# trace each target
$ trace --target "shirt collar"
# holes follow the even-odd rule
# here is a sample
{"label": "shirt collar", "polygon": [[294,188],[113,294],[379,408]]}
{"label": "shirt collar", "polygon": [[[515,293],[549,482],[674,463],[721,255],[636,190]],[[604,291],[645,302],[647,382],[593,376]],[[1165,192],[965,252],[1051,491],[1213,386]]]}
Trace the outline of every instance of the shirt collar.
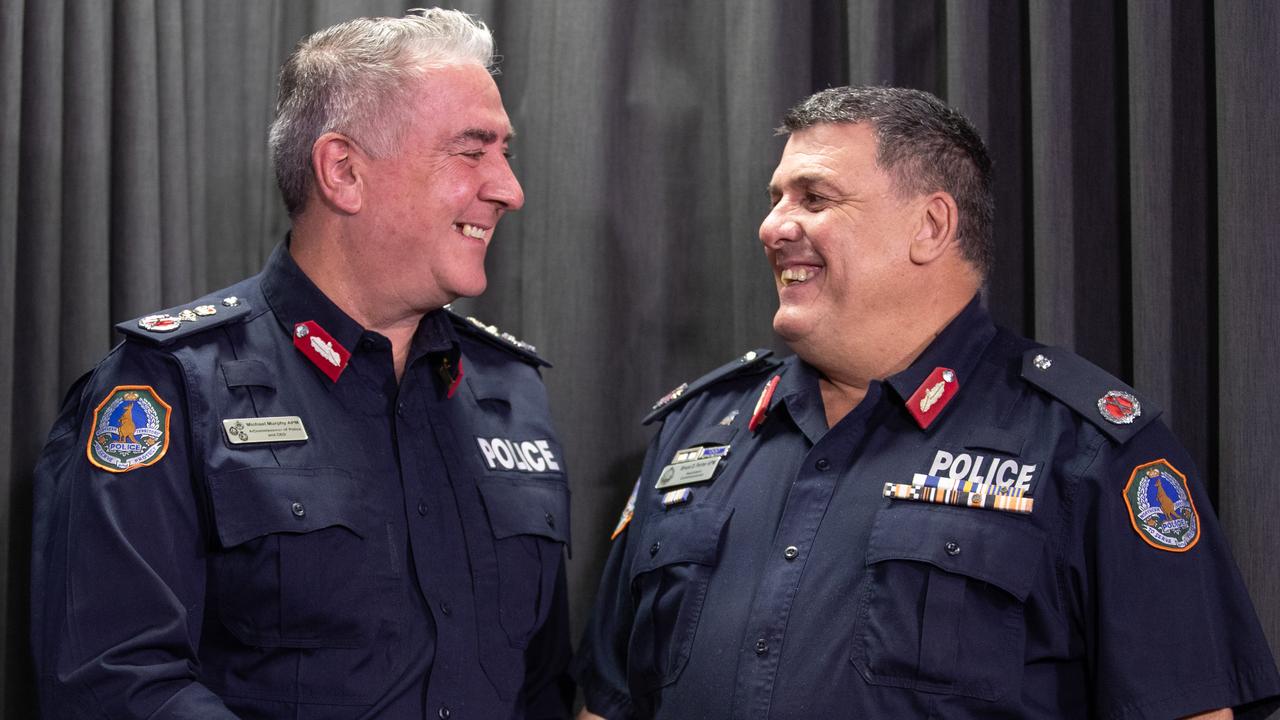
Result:
{"label": "shirt collar", "polygon": [[[314,321],[353,355],[361,339],[367,331],[329,299],[310,279],[295,262],[288,250],[288,239],[274,249],[263,270],[261,285],[265,298],[285,331],[291,335],[299,322]],[[411,342],[409,365],[422,355],[441,352],[457,353],[458,337],[444,309],[429,312],[420,322]]]}
{"label": "shirt collar", "polygon": [[908,368],[888,378],[887,382],[904,401],[911,396],[936,368],[943,367],[954,371],[959,384],[958,392],[963,392],[966,384],[983,351],[995,335],[996,330],[988,312],[982,305],[980,295],[975,295],[965,308],[953,319]]}
{"label": "shirt collar", "polygon": [[[908,368],[884,380],[894,390],[902,403],[912,395],[937,367],[945,367],[954,371],[959,382],[958,392],[963,392],[966,382],[984,350],[997,332],[988,312],[982,305],[980,296],[976,295],[965,308],[953,319]],[[793,355],[774,373],[782,376],[770,402],[770,409],[783,402],[795,421],[813,440],[826,431],[826,420],[821,406],[817,369]]]}

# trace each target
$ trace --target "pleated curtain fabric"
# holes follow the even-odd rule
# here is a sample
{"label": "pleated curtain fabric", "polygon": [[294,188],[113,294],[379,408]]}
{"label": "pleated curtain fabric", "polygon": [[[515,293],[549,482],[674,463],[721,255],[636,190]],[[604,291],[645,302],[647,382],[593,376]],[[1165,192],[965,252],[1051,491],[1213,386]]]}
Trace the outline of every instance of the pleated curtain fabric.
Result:
{"label": "pleated curtain fabric", "polygon": [[[489,252],[490,290],[461,307],[537,345],[556,366],[545,373],[572,480],[574,547],[569,577],[576,629],[586,617],[615,520],[637,474],[650,431],[638,424],[650,404],[670,388],[757,346],[783,349],[769,329],[777,297],[755,233],[769,206],[765,188],[784,141],[772,132],[787,107],[816,89],[841,84],[896,84],[931,90],[966,113],[985,135],[995,161],[998,253],[986,299],[1000,323],[1049,343],[1070,346],[1153,397],[1202,470],[1274,648],[1280,649],[1280,572],[1271,557],[1280,540],[1276,388],[1280,377],[1280,249],[1269,221],[1280,200],[1280,42],[1280,4],[1253,1],[971,0],[491,0],[453,4],[483,17],[496,30],[504,100],[517,130],[514,165],[528,195],[525,209],[504,221]],[[296,41],[310,32],[355,15],[401,15],[403,5],[382,0],[0,0],[0,419],[0,599],[5,627],[0,673],[5,718],[34,716],[27,632],[32,468],[66,387],[115,344],[112,323],[187,300],[255,272],[288,228],[265,151],[278,67]]]}

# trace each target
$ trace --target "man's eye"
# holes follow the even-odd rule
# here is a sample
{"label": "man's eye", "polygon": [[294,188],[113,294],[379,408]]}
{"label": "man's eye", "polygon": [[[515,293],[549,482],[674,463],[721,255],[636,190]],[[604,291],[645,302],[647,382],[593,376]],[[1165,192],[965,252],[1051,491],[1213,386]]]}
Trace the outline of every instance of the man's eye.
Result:
{"label": "man's eye", "polygon": [[479,160],[483,158],[485,154],[485,150],[473,150],[460,153],[465,157],[475,160]]}
{"label": "man's eye", "polygon": [[806,193],[805,195],[804,202],[807,207],[817,207],[825,204],[826,198],[813,193]]}

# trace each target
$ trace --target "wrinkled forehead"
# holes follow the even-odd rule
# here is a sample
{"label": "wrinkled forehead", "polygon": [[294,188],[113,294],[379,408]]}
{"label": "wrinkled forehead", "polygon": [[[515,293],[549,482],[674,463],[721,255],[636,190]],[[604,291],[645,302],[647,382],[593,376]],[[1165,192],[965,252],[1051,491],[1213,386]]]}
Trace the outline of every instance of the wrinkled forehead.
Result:
{"label": "wrinkled forehead", "polygon": [[434,135],[449,139],[477,140],[487,143],[508,141],[515,133],[505,108],[498,88],[493,78],[484,67],[476,64],[429,68],[411,88],[415,114],[420,122],[435,129]]}
{"label": "wrinkled forehead", "polygon": [[794,132],[789,136],[771,181],[771,187],[778,186],[804,178],[835,178],[846,174],[876,169],[876,142],[874,130],[868,123],[835,123],[817,125]]}

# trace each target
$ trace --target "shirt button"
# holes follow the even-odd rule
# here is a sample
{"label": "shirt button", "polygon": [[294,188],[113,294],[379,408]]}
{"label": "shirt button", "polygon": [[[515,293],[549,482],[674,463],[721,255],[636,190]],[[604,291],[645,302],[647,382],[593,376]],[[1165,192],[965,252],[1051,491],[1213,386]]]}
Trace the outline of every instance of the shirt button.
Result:
{"label": "shirt button", "polygon": [[396,412],[397,415],[403,417],[405,410],[405,402],[401,401],[397,403]]}
{"label": "shirt button", "polygon": [[451,609],[450,605],[446,602],[440,602],[440,609],[443,615],[447,616],[451,615]]}
{"label": "shirt button", "polygon": [[755,647],[755,651],[757,655],[763,655],[767,653],[768,649],[768,645],[765,639],[761,638],[756,641]]}
{"label": "shirt button", "polygon": [[428,506],[424,501],[420,501],[417,506],[417,510],[420,516],[425,516],[428,511]]}
{"label": "shirt button", "polygon": [[660,542],[654,542],[649,549],[649,553],[651,557],[656,555],[660,549]]}
{"label": "shirt button", "polygon": [[291,506],[291,510],[294,515],[300,518],[305,516],[306,512],[304,505],[300,502],[293,502]]}
{"label": "shirt button", "polygon": [[544,517],[547,524],[550,528],[555,528],[555,519],[552,513],[547,512]]}
{"label": "shirt button", "polygon": [[785,559],[789,560],[794,560],[798,555],[798,548],[795,546],[788,546],[784,551],[784,555]]}
{"label": "shirt button", "polygon": [[442,705],[438,711],[438,717],[442,720],[448,720],[451,715],[451,711],[447,705]]}
{"label": "shirt button", "polygon": [[960,554],[961,548],[959,544],[953,541],[947,541],[944,547],[947,554],[951,556],[956,556]]}
{"label": "shirt button", "polygon": [[815,466],[817,470],[821,471],[825,471],[829,469],[830,465],[829,461],[825,458],[821,458],[816,461]]}

